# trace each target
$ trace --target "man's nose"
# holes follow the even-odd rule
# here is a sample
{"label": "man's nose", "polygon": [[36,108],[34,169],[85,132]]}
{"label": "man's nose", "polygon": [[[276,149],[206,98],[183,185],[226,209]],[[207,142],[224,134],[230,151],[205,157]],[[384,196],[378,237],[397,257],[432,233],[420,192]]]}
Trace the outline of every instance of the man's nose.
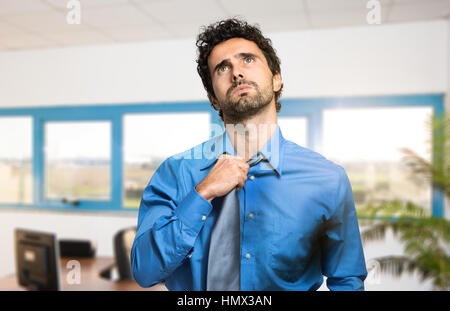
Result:
{"label": "man's nose", "polygon": [[232,76],[233,82],[235,82],[244,79],[245,77],[243,70],[238,66],[237,66],[233,68],[233,78]]}

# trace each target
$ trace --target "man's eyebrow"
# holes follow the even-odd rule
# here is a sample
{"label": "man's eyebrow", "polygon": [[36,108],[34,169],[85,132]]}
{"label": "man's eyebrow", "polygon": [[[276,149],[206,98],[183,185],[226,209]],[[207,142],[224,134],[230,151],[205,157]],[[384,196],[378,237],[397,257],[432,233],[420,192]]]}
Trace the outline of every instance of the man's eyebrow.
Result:
{"label": "man's eyebrow", "polygon": [[259,58],[259,56],[255,54],[247,52],[242,52],[244,53],[240,53],[235,56],[235,57],[240,58],[245,58],[250,57]]}

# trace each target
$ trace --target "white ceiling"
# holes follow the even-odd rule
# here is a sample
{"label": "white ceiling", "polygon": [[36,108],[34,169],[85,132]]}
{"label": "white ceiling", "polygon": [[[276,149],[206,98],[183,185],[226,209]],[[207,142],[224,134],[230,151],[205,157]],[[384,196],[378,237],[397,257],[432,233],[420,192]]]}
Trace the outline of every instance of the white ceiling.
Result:
{"label": "white ceiling", "polygon": [[[369,10],[366,6],[368,0],[197,0],[81,0],[81,24],[72,26],[66,22],[68,0],[0,0],[0,50],[12,50],[60,47],[76,45],[99,44],[183,38],[193,38],[198,34],[200,26],[205,25],[223,18],[238,16],[243,17],[251,23],[259,23],[263,32],[293,31],[354,26],[368,26],[366,17]],[[430,20],[448,18],[450,13],[450,0],[380,0],[382,24]]]}

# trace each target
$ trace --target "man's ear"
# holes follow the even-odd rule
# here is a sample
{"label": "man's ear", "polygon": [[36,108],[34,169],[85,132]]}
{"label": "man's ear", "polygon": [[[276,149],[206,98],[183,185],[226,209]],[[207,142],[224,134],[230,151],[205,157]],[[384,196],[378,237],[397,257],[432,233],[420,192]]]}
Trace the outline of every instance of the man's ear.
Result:
{"label": "man's ear", "polygon": [[214,95],[213,95],[209,93],[207,95],[209,100],[214,108],[215,110],[220,111],[220,107],[217,100]]}
{"label": "man's ear", "polygon": [[282,85],[282,80],[281,75],[282,74],[278,73],[274,75],[273,76],[273,90],[274,92],[278,92],[281,89]]}

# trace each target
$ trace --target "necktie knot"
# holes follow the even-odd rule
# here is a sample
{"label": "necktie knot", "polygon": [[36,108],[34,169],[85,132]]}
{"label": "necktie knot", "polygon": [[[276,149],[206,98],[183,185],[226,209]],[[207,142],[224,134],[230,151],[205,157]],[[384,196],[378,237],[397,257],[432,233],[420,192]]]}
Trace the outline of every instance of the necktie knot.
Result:
{"label": "necktie knot", "polygon": [[253,166],[257,165],[260,162],[265,159],[264,155],[260,152],[259,151],[253,155],[247,162],[251,168],[251,166]]}

